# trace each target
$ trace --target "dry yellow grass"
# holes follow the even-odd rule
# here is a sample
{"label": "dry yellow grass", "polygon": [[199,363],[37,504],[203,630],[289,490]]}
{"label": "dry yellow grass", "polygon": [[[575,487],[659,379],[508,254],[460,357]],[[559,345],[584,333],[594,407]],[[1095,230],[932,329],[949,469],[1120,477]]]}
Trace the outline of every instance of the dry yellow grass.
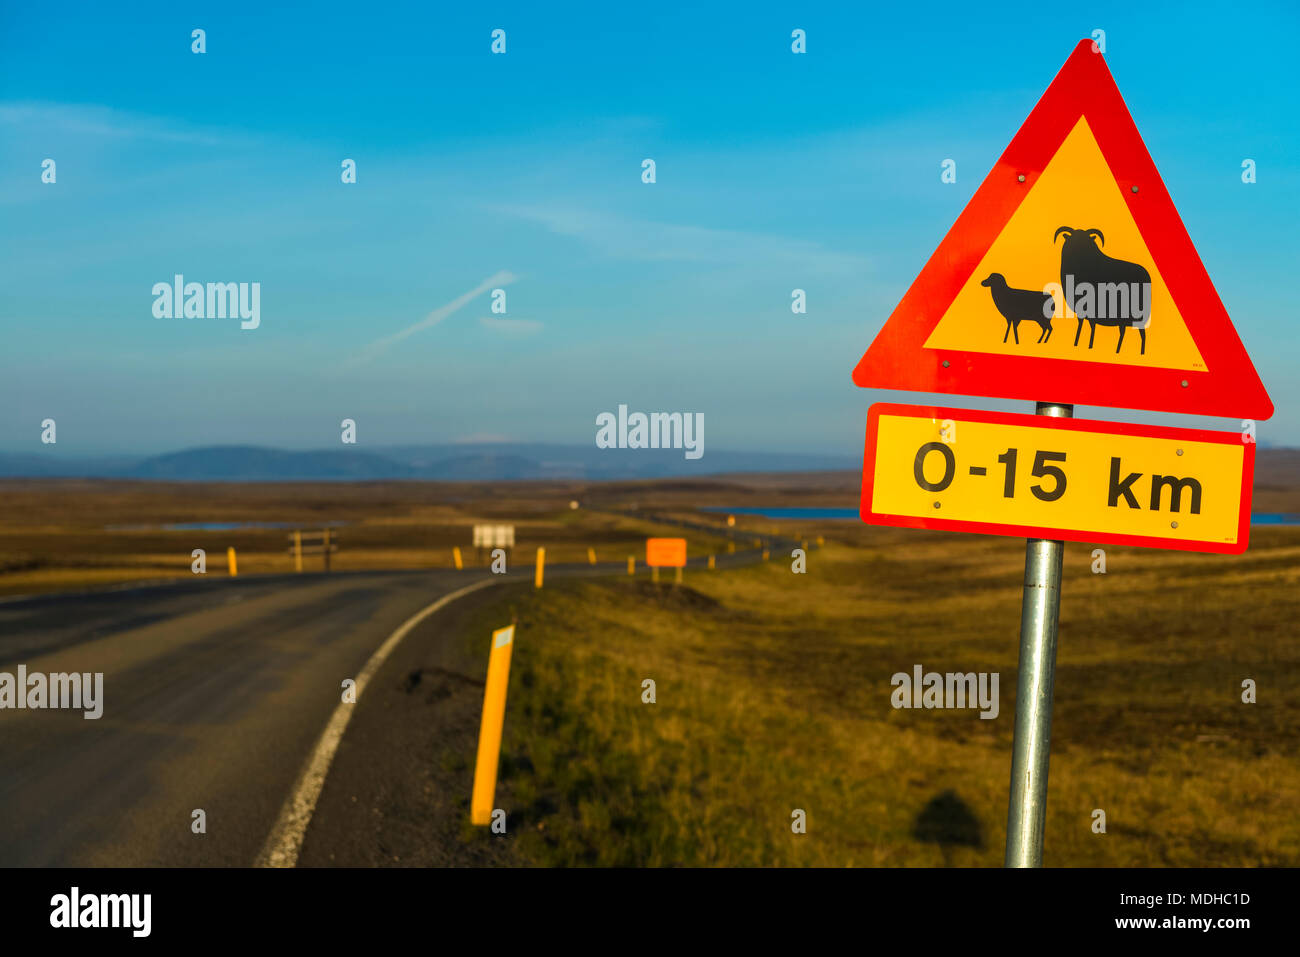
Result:
{"label": "dry yellow grass", "polygon": [[[768,565],[739,571],[689,570],[681,590],[620,578],[511,589],[465,636],[481,656],[490,630],[518,611],[520,626],[503,753],[501,791],[528,858],[545,863],[995,865],[1001,862],[1013,722],[1023,541],[873,528],[850,522],[815,526],[740,517],[741,530],[829,540],[798,576],[779,552]],[[1048,865],[1300,864],[1300,766],[1299,529],[1256,528],[1247,554],[1227,557],[1108,547],[1108,574],[1092,575],[1090,546],[1067,545],[1045,860]],[[614,508],[633,502],[720,525],[724,517],[694,515],[688,504],[844,504],[845,487],[714,482],[464,487],[426,484],[264,486],[7,482],[0,524],[0,594],[67,589],[189,573],[191,548],[207,549],[210,573],[223,574],[227,544],[238,548],[241,574],[290,571],[286,529],[167,532],[160,525],[204,521],[345,522],[335,569],[450,565],[453,544],[467,545],[473,521],[514,521],[520,530],[515,562],[545,544],[549,562],[584,562],[590,544],[603,562],[641,553],[644,537],[664,528],[587,508],[568,511],[569,498]],[[985,722],[975,712],[893,710],[889,677],[916,664],[928,670],[1000,672],[1001,715]],[[690,531],[691,555],[722,547],[720,536]],[[1239,700],[1245,677],[1259,682],[1258,705]],[[657,681],[657,704],[641,704],[641,681]],[[808,834],[791,834],[790,814],[807,811]],[[1094,808],[1107,812],[1107,834],[1091,832]]]}
{"label": "dry yellow grass", "polygon": [[[788,559],[738,572],[690,572],[684,590],[626,581],[558,583],[541,594],[519,591],[483,613],[472,647],[509,613],[520,617],[499,796],[529,860],[549,864],[708,865],[1001,865],[1013,727],[1023,541],[842,527],[844,543],[811,554],[808,575],[792,575]],[[1300,652],[1295,642],[1298,531],[1267,528],[1245,556],[1208,556],[1110,548],[1107,575],[1092,575],[1090,548],[1068,545],[1057,681],[1045,862],[1048,866],[1293,865],[1299,864],[1300,732]],[[894,710],[889,676],[919,663],[931,671],[999,671],[1002,713],[989,722],[972,711]],[[1259,684],[1259,704],[1241,703],[1241,680],[1250,677]],[[793,810],[807,812],[808,834],[791,833]],[[656,680],[657,704],[642,703],[642,680]],[[1106,811],[1107,833],[1093,833],[1093,809]]]}
{"label": "dry yellow grass", "polygon": [[[517,546],[510,555],[511,563],[533,564],[538,546],[546,547],[547,564],[587,563],[589,546],[600,562],[624,562],[629,554],[643,559],[645,537],[663,532],[662,527],[599,510],[568,508],[569,501],[584,491],[560,486],[462,486],[433,483],[262,485],[66,481],[0,483],[7,509],[0,516],[0,596],[100,587],[132,581],[192,577],[193,549],[205,550],[208,575],[227,575],[227,547],[235,547],[240,575],[291,573],[295,568],[289,537],[295,526],[308,533],[337,522],[331,533],[339,549],[330,559],[333,571],[454,567],[453,547],[459,546],[466,566],[486,566],[491,555],[472,547],[472,526],[477,523],[514,523]],[[217,529],[168,529],[169,524],[282,523],[290,527]],[[692,531],[686,534],[693,553],[718,547],[722,538]],[[323,570],[323,555],[307,553],[303,558],[304,572]]]}

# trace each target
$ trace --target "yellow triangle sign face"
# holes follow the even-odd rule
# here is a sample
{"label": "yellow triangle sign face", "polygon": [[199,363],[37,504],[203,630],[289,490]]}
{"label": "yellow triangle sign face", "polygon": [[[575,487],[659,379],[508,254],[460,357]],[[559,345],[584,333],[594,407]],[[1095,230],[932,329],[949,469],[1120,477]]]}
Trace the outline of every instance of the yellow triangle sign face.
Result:
{"label": "yellow triangle sign face", "polygon": [[[1208,368],[1157,267],[1086,118],[1081,116],[923,344],[925,348],[1203,372]],[[1137,265],[1146,271],[1150,286],[1139,282],[1077,283],[1064,266],[1071,254],[1090,258],[1092,266],[1079,268],[1080,278],[1094,276],[1099,256]],[[1141,271],[1111,266],[1106,276],[1118,280],[1141,279]],[[1052,300],[1050,321],[1042,307],[1048,294]],[[1145,327],[1133,318],[1141,312],[1146,315]]]}

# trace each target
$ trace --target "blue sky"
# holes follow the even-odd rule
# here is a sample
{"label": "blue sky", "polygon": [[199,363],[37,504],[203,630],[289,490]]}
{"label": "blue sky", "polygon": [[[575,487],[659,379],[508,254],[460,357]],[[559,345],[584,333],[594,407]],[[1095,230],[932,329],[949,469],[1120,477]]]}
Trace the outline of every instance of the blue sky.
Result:
{"label": "blue sky", "polygon": [[[305,448],[337,446],[341,418],[356,419],[360,445],[504,439],[594,443],[596,414],[617,408],[705,413],[708,448],[859,454],[868,404],[930,397],[859,390],[849,380],[854,364],[1080,38],[1104,28],[1107,60],[1193,239],[1278,409],[1259,434],[1264,443],[1300,445],[1300,350],[1295,303],[1300,125],[1293,48],[1300,22],[1295,4],[1254,4],[1226,16],[1219,5],[1090,5],[1086,12],[982,11],[978,6],[742,4],[678,12],[669,5],[336,5],[324,2],[277,14],[264,6],[140,4],[126,14],[106,4],[5,5],[0,22],[0,449],[38,452],[42,418],[58,421],[58,454],[144,453],[223,442]],[[179,272],[192,281],[260,281],[262,327],[242,332],[237,322],[154,319],[151,287]],[[1078,408],[1078,414],[1235,429],[1237,422]],[[490,321],[492,279],[506,288],[510,323]],[[952,404],[1026,410],[1029,404],[954,398]],[[790,313],[791,289],[807,290],[808,314]],[[490,54],[491,30],[507,30],[507,54]],[[807,31],[808,54],[789,52],[793,28]],[[343,158],[357,161],[357,184],[339,183]],[[57,160],[57,184],[40,183],[42,159]],[[1240,183],[1241,161],[1257,161],[1258,183]],[[191,29],[206,29],[207,53],[191,53]],[[957,161],[957,184],[940,183],[943,159]],[[656,159],[657,183],[640,182],[643,158]]]}

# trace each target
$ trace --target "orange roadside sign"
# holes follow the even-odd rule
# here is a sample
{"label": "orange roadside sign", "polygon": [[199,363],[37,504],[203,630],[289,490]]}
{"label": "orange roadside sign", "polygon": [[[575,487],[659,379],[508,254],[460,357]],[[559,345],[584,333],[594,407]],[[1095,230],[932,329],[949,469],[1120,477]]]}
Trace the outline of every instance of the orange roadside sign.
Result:
{"label": "orange roadside sign", "polygon": [[686,566],[687,544],[685,538],[648,538],[646,542],[646,564],[651,567],[682,567]]}
{"label": "orange roadside sign", "polygon": [[1192,243],[1101,54],[1090,39],[1079,44],[863,356],[852,375],[858,386],[1258,419],[1272,416],[1272,403]]}

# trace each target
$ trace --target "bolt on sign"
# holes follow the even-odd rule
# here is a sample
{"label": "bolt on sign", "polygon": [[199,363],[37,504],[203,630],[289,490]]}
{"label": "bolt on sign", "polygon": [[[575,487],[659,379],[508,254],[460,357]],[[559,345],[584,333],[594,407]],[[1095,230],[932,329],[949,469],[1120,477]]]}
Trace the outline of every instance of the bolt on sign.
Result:
{"label": "bolt on sign", "polygon": [[1000,534],[1058,540],[1230,553],[1246,550],[1255,444],[1241,442],[1241,434],[1029,415],[876,403],[870,409],[861,516],[871,524]]}
{"label": "bolt on sign", "polygon": [[646,543],[646,564],[651,567],[685,567],[687,558],[687,543],[685,538],[647,538]]}

